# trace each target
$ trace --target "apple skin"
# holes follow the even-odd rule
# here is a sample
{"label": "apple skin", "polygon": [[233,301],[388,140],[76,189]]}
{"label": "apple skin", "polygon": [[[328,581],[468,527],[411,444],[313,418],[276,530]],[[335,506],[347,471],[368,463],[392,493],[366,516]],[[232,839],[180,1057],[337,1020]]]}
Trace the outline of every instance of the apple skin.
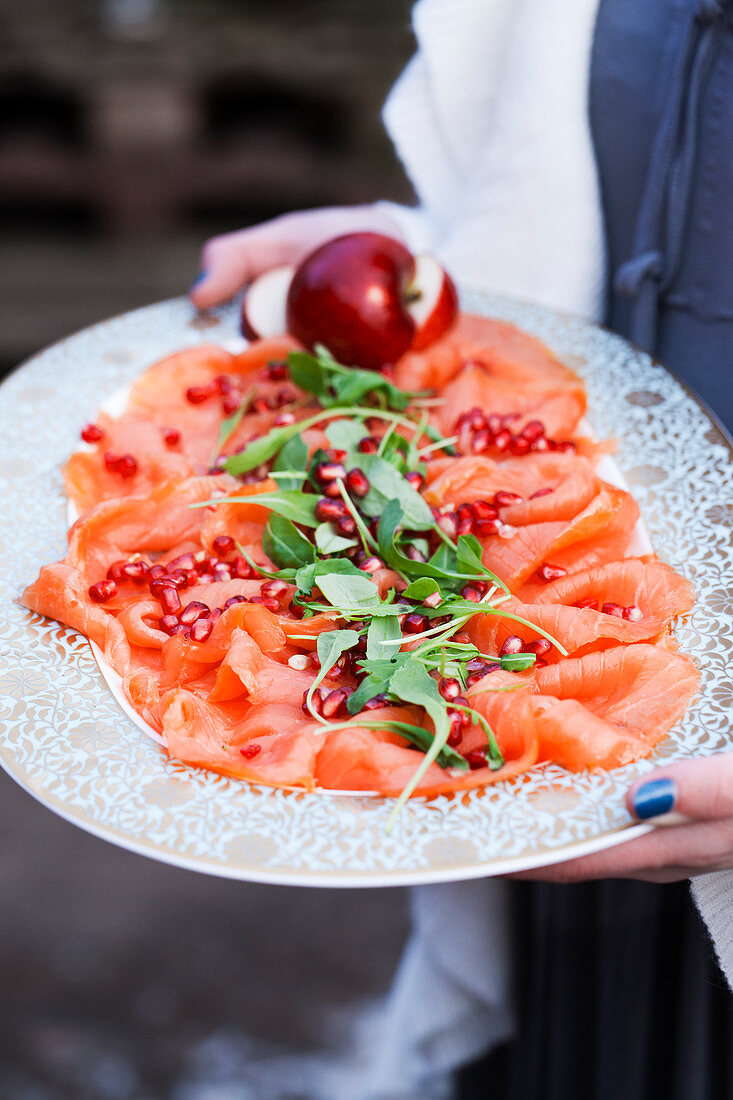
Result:
{"label": "apple skin", "polygon": [[414,320],[406,310],[403,299],[404,288],[410,284],[415,270],[415,261],[408,249],[398,241],[374,232],[360,232],[337,237],[323,244],[303,260],[296,271],[288,291],[286,310],[288,332],[308,348],[322,342],[341,363],[377,370],[388,363],[394,363],[412,344],[416,328]]}

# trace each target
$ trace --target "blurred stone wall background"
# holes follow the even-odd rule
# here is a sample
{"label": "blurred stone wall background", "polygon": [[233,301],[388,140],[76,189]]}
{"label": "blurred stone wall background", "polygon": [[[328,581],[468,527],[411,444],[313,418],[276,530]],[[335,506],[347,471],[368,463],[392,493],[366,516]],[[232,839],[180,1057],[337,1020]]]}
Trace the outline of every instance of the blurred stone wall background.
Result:
{"label": "blurred stone wall background", "polygon": [[[200,244],[207,235],[305,205],[410,195],[381,126],[378,112],[388,89],[412,50],[405,0],[0,0],[0,373],[59,336],[112,314],[184,291],[195,273]],[[0,772],[0,1100],[259,1100],[263,1090],[247,1082],[252,1042],[307,1052],[322,1021],[313,1014],[313,995],[331,1008],[334,1034],[367,958],[372,978],[363,995],[382,995],[388,986],[407,926],[401,891],[389,891],[391,917],[385,918],[385,892],[306,890],[294,901],[291,890],[212,879],[154,863],[93,839],[45,810]],[[312,930],[325,924],[333,930],[327,963],[312,951]],[[297,964],[303,980],[297,989],[290,978]],[[310,1098],[309,1083],[296,1095]]]}
{"label": "blurred stone wall background", "polygon": [[389,87],[414,48],[408,27],[410,0],[0,0],[0,370],[7,370],[39,347],[95,320],[183,291],[195,273],[199,244],[209,235],[304,206],[368,201],[378,197],[409,198],[409,190],[380,123],[380,108]]}

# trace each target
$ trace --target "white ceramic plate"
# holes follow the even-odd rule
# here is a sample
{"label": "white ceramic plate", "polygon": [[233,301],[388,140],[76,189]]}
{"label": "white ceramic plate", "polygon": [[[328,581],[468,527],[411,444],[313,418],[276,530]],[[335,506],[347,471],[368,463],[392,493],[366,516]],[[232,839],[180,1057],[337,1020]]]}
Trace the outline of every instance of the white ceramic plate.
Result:
{"label": "white ceramic plate", "polygon": [[239,879],[314,886],[375,886],[465,879],[548,864],[621,843],[649,827],[632,825],[622,802],[628,782],[657,763],[731,748],[733,637],[733,463],[729,444],[696,401],[662,368],[618,338],[580,320],[521,303],[467,295],[464,307],[509,319],[540,336],[583,377],[589,390],[591,419],[599,435],[619,438],[619,467],[638,500],[658,554],[692,579],[699,596],[693,619],[678,631],[681,645],[697,659],[703,674],[701,694],[652,760],[611,772],[570,775],[554,765],[537,769],[511,782],[457,796],[410,800],[391,836],[384,835],[388,799],[276,790],[226,778],[167,759],[160,747],[143,735],[113,697],[84,637],[23,609],[17,597],[42,564],[64,555],[67,514],[59,467],[78,442],[78,431],[103,401],[163,354],[199,342],[236,343],[236,311],[222,311],[202,321],[183,299],[161,303],[97,325],[46,350],[5,381],[0,410],[0,763],[15,780],[52,810],[90,832],[129,849],[180,866]]}

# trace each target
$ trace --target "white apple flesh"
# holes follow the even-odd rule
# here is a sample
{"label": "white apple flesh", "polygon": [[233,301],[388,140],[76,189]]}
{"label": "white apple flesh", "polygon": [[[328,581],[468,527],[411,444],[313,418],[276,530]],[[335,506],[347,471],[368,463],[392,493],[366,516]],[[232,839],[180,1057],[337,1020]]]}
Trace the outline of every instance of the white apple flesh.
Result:
{"label": "white apple flesh", "polygon": [[411,286],[407,289],[406,300],[406,308],[411,315],[415,324],[415,333],[410,350],[420,351],[429,346],[450,327],[458,314],[458,300],[456,288],[451,278],[434,257],[430,255],[417,255],[415,259],[415,270]]}
{"label": "white apple flesh", "polygon": [[286,311],[287,294],[295,271],[293,264],[270,269],[253,280],[246,292],[242,307],[241,332],[248,340],[253,340],[283,335],[287,332]]}

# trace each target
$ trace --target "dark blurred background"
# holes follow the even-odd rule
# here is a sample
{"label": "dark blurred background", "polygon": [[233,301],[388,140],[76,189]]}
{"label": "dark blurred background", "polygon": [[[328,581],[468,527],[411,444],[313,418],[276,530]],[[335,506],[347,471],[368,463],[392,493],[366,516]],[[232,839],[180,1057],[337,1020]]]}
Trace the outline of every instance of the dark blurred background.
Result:
{"label": "dark blurred background", "polygon": [[[380,104],[413,48],[405,0],[0,0],[0,374],[62,335],[113,314],[185,291],[196,271],[199,248],[205,237],[301,206],[409,198],[410,192],[380,124]],[[106,845],[55,818],[0,773],[0,1100],[246,1100],[270,1096],[246,1076],[251,1041],[308,1051],[321,1022],[312,1012],[312,991],[337,1014],[354,987],[376,997],[387,989],[407,926],[398,904],[386,926],[384,896],[377,891],[300,891],[295,906],[284,889],[231,883],[165,867]],[[310,953],[312,929],[327,921],[333,929],[328,960]],[[287,984],[298,964],[302,986]]]}
{"label": "dark blurred background", "polygon": [[410,192],[379,120],[385,94],[412,51],[408,0],[0,0],[0,371],[5,371],[36,349],[73,330],[110,315],[184,291],[195,273],[200,244],[207,236],[305,206],[408,198]]}

